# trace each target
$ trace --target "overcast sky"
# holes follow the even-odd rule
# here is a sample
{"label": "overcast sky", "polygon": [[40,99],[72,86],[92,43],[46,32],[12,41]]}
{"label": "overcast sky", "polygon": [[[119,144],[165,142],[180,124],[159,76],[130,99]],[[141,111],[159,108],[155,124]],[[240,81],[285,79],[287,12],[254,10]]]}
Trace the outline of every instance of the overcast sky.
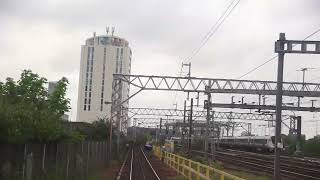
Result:
{"label": "overcast sky", "polygon": [[[0,79],[4,80],[8,76],[17,78],[23,69],[30,69],[51,80],[57,80],[64,76],[70,80],[68,95],[71,99],[71,116],[74,120],[76,113],[76,109],[80,54],[80,47],[95,31],[98,35],[105,34],[105,26],[116,26],[115,34],[128,40],[133,52],[132,74],[159,75],[178,75],[183,60],[190,55],[193,50],[198,47],[202,39],[226,8],[231,0],[206,0],[197,1],[181,0],[171,1],[141,0],[137,1],[127,0],[110,1],[106,0],[47,0],[30,0],[26,1],[16,0],[0,0]],[[262,0],[256,1],[242,0],[225,22],[191,61],[192,65],[192,76],[216,78],[237,78],[253,68],[261,64],[274,56],[274,42],[278,37],[280,32],[285,32],[288,39],[302,39],[316,30],[320,28],[320,0]],[[320,77],[320,55],[285,55],[285,81],[302,81],[302,73],[295,70],[304,67],[318,68],[307,72],[306,81],[319,83]],[[130,105],[172,108],[174,102],[178,101],[178,106],[181,107],[183,103],[181,98],[174,93],[160,93],[144,92],[131,100]],[[276,80],[277,62],[274,60],[255,71],[242,79]],[[318,114],[307,113],[303,118],[305,122],[303,126],[304,132],[311,136],[315,135],[316,129],[314,119],[320,119]],[[320,33],[314,36],[309,40],[320,40]],[[270,96],[269,101],[275,101]],[[309,99],[303,102],[308,104]],[[290,98],[285,100],[294,101]]]}

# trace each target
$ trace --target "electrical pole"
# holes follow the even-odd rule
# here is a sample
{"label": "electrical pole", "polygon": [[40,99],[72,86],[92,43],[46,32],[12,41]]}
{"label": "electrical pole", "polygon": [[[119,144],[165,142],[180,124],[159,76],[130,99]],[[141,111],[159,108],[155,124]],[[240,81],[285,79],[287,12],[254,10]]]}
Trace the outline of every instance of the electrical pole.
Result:
{"label": "electrical pole", "polygon": [[248,135],[251,136],[252,130],[252,124],[250,123],[246,124],[248,125]]}
{"label": "electrical pole", "polygon": [[[310,69],[316,69],[314,68],[302,68],[299,70],[296,71],[301,71],[303,73],[303,77],[302,81],[303,85],[302,84],[302,89],[304,92],[305,84],[305,72],[309,70]],[[300,98],[301,98],[299,95],[298,100],[298,107],[300,107]]]}
{"label": "electrical pole", "polygon": [[304,90],[305,82],[305,72],[311,69],[316,69],[314,68],[308,68],[304,67],[306,68],[302,68],[299,70],[296,71],[301,71],[303,74],[303,80],[302,78],[303,82],[303,88]]}
{"label": "electrical pole", "polygon": [[189,132],[188,147],[188,154],[191,155],[191,140],[193,131],[192,128],[192,120],[193,106],[193,98],[191,98],[191,105],[190,109],[189,122]]}
{"label": "electrical pole", "polygon": [[185,140],[184,136],[185,138],[185,133],[186,119],[186,99],[184,102],[184,109],[183,120],[182,135],[182,144],[183,148],[185,144]]}
{"label": "electrical pole", "polygon": [[159,135],[159,131],[158,133],[159,130],[158,129],[159,125],[156,125],[156,141],[158,144],[159,140],[158,141],[159,137],[158,138]]}
{"label": "electrical pole", "polygon": [[[191,77],[191,62],[187,63],[182,63],[181,71],[181,73],[184,66],[188,66],[188,70],[187,77]],[[187,100],[189,100],[189,92],[187,92]]]}
{"label": "electrical pole", "polygon": [[299,116],[295,117],[297,118],[297,137],[296,150],[295,154],[297,155],[301,155],[302,154],[301,147],[301,116]]}
{"label": "electrical pole", "polygon": [[184,66],[188,66],[188,72],[187,77],[191,77],[191,62],[187,63],[182,63],[182,69],[183,67]]}
{"label": "electrical pole", "polygon": [[210,120],[210,116],[211,100],[211,95],[210,91],[211,85],[211,81],[210,79],[208,85],[206,89],[207,93],[206,91],[207,97],[207,112],[206,123],[205,142],[205,148],[204,146],[205,154],[205,159],[208,160],[208,146],[209,130]]}
{"label": "electrical pole", "polygon": [[[286,40],[285,35],[284,33],[280,33],[279,39],[275,43],[275,52],[278,53],[278,66],[277,85],[276,108],[276,120],[275,143],[275,150],[274,173],[274,180],[279,180],[281,176],[280,175],[280,149],[281,141],[280,143],[281,137],[281,112],[282,110],[283,78],[284,54],[287,53],[313,54],[320,54],[320,41],[312,41],[300,40],[302,41],[294,40]],[[304,77],[303,78],[302,91],[304,91],[305,86]],[[294,49],[292,48],[297,45],[301,45],[299,49]],[[312,45],[316,47],[314,48],[309,48],[307,47]],[[300,102],[298,102],[298,106],[300,106]],[[305,71],[307,70],[302,70]]]}
{"label": "electrical pole", "polygon": [[[112,142],[112,117],[110,117],[110,122],[109,137],[109,150],[108,148],[109,152],[108,151],[109,155],[108,156],[109,160],[111,160],[111,155],[112,151],[111,147],[113,146],[111,146]],[[104,104],[107,105],[112,105],[112,102],[109,102],[105,101]],[[107,125],[107,121],[106,119],[106,123]]]}
{"label": "electrical pole", "polygon": [[177,110],[177,103],[172,104],[175,106],[175,110]]}
{"label": "electrical pole", "polygon": [[[213,138],[213,143],[210,145],[214,147],[210,148],[213,149],[213,154],[212,158],[214,163],[216,159],[216,147],[215,143],[216,141],[217,139],[217,143],[219,141],[218,139],[220,135],[220,129],[218,135],[216,136],[218,137],[216,137],[215,130],[214,114],[214,110],[212,113],[212,126],[213,132],[213,136],[212,140]],[[218,129],[220,128],[219,126]],[[215,137],[216,139],[215,141]]]}
{"label": "electrical pole", "polygon": [[[278,67],[277,82],[277,86],[276,105],[276,119],[275,138],[275,148],[274,171],[274,175],[273,179],[276,180],[280,180],[280,151],[279,147],[281,140],[281,125],[282,103],[282,99],[283,89],[282,91],[283,83],[284,56],[284,52],[279,51],[278,54]],[[284,33],[280,33],[279,38],[279,48],[284,51],[284,45],[283,41],[287,39],[285,39],[285,35]]]}
{"label": "electrical pole", "polygon": [[266,100],[266,96],[264,94],[262,97],[263,101],[263,105],[265,105]]}
{"label": "electrical pole", "polygon": [[161,131],[162,127],[162,118],[160,118],[160,124],[159,135],[160,147],[162,147],[161,143],[162,143]]}
{"label": "electrical pole", "polygon": [[113,128],[113,119],[114,118],[110,117],[110,126],[109,141],[109,162],[111,162],[112,158],[111,160],[112,156],[112,142]]}
{"label": "electrical pole", "polygon": [[259,94],[259,99],[258,103],[259,107],[258,111],[260,114],[261,110],[260,108],[261,102],[261,94]]}
{"label": "electrical pole", "polygon": [[234,137],[235,124],[233,121],[232,126],[232,137]]}
{"label": "electrical pole", "polygon": [[314,102],[318,100],[313,99],[311,101],[310,99],[312,106],[311,105],[312,109],[314,106]]}
{"label": "electrical pole", "polygon": [[120,151],[120,139],[121,125],[121,119],[123,116],[122,117],[123,113],[122,115],[123,111],[122,106],[118,107],[120,108],[118,115],[117,122],[118,120],[117,125],[118,125],[117,140],[117,153],[121,152]]}
{"label": "electrical pole", "polygon": [[136,139],[137,129],[136,124],[137,118],[133,118],[134,122],[133,120],[134,130],[134,137],[136,143]]}

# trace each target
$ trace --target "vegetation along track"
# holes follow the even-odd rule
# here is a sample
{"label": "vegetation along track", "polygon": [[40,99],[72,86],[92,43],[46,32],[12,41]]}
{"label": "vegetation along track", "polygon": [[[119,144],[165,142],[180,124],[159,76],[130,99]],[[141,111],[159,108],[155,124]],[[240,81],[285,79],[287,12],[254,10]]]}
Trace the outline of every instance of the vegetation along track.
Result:
{"label": "vegetation along track", "polygon": [[120,170],[119,174],[117,178],[119,180],[160,180],[159,176],[148,159],[147,155],[146,154],[141,147],[134,147],[128,154],[126,160],[125,160],[123,165]]}
{"label": "vegetation along track", "polygon": [[[231,150],[233,151],[224,150],[226,151],[216,151],[216,159],[226,164],[239,167],[242,169],[244,168],[253,171],[260,172],[264,172],[271,175],[273,174],[274,157],[271,155],[266,155],[254,153],[251,153],[243,151],[237,151]],[[314,180],[320,180],[320,163],[316,162],[313,162],[301,159],[294,158],[290,158],[284,155],[281,159],[281,176],[285,178],[295,180],[295,179],[299,180],[303,179]],[[201,151],[195,151],[194,149],[193,153],[204,155],[205,152]],[[213,155],[209,153],[209,155]]]}

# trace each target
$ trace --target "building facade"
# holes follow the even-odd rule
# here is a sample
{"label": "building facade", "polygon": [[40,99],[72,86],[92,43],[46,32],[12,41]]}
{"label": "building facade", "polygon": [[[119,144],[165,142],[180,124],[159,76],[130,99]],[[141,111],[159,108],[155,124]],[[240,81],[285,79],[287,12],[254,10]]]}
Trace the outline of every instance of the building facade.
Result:
{"label": "building facade", "polygon": [[[93,37],[87,39],[85,43],[81,48],[80,72],[79,79],[78,99],[77,110],[77,121],[86,122],[91,122],[99,119],[100,118],[110,118],[111,106],[108,102],[111,102],[113,73],[131,74],[131,61],[132,53],[128,43],[125,39],[110,35],[106,35],[96,36],[94,32]],[[124,84],[121,88],[121,96],[123,100],[129,97],[129,86]],[[128,102],[122,106],[128,107]]]}

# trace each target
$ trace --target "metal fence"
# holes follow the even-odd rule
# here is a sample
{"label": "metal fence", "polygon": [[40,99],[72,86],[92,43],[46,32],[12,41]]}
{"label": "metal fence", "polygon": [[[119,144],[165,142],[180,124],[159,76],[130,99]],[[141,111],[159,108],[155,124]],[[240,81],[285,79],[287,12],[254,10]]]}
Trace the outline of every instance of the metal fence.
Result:
{"label": "metal fence", "polygon": [[26,144],[20,145],[4,144],[0,145],[0,179],[7,180],[84,180],[100,171],[100,172],[108,165],[107,142],[105,141],[85,141],[87,142],[73,143],[45,144]]}
{"label": "metal fence", "polygon": [[163,158],[164,162],[172,168],[176,170],[177,172],[185,177],[189,180],[241,180],[246,180],[217,169],[183,157],[178,155],[173,154],[165,151],[160,151],[162,150],[158,147],[154,147],[154,152],[157,157],[161,159]]}

